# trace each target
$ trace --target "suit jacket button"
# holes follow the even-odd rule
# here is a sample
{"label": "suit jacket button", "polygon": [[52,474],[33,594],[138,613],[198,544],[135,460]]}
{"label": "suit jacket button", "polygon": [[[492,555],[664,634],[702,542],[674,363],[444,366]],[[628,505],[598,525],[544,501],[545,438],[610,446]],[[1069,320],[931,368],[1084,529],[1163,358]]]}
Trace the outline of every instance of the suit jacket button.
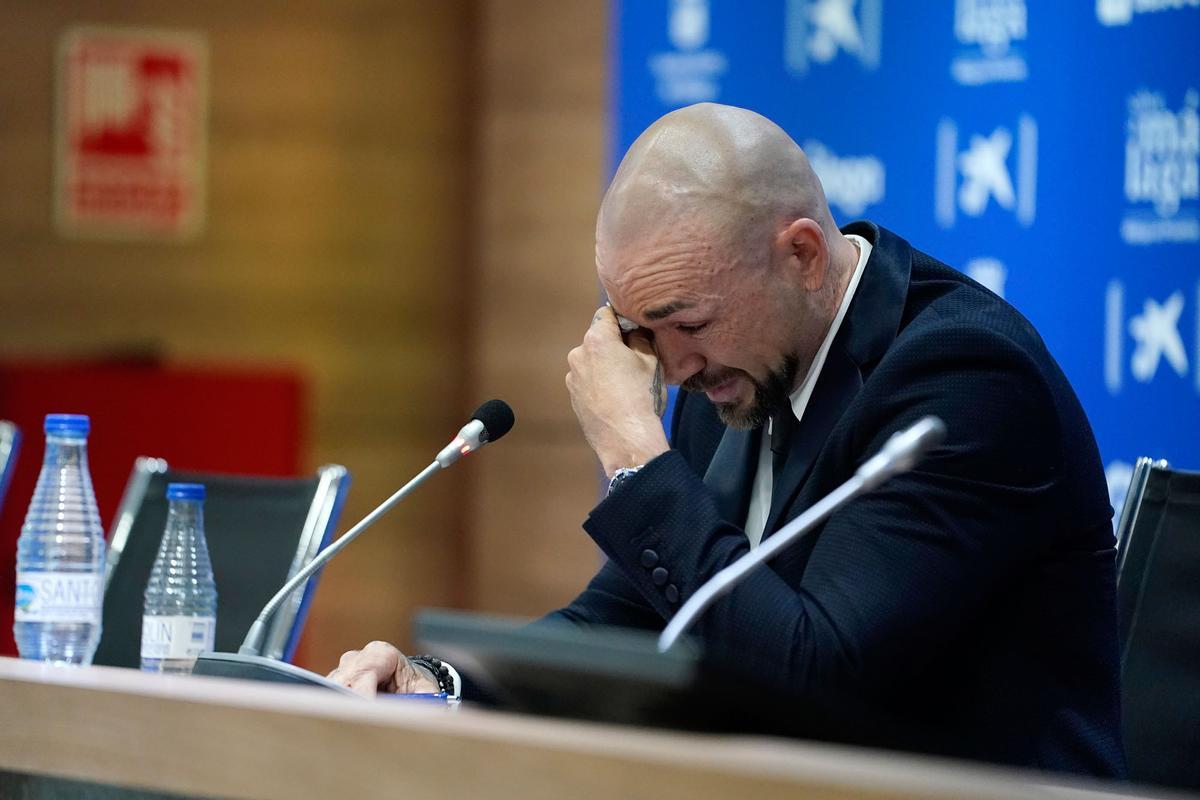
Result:
{"label": "suit jacket button", "polygon": [[658,555],[653,549],[646,549],[642,551],[640,560],[643,567],[649,569],[655,567],[658,562]]}
{"label": "suit jacket button", "polygon": [[679,599],[679,593],[678,588],[673,584],[669,584],[664,591],[667,601],[673,604],[678,603]]}
{"label": "suit jacket button", "polygon": [[661,567],[657,567],[651,572],[651,577],[655,585],[660,586],[666,584],[668,577],[668,571]]}

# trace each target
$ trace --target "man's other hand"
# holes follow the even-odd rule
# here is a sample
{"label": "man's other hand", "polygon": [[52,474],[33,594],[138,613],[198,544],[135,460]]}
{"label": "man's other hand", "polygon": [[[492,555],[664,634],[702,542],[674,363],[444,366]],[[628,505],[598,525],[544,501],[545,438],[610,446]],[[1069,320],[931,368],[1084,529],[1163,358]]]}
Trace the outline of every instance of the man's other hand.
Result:
{"label": "man's other hand", "polygon": [[610,477],[618,468],[642,465],[670,448],[655,407],[665,389],[662,383],[662,373],[652,345],[644,332],[636,331],[628,335],[627,343],[623,339],[613,310],[605,305],[597,311],[581,345],[568,354],[569,371],[565,379],[572,404],[585,437]]}
{"label": "man's other hand", "polygon": [[435,679],[425,670],[415,665],[400,651],[389,643],[374,640],[359,650],[348,651],[342,655],[338,667],[328,674],[328,679],[347,687],[355,692],[368,697],[374,697],[378,692],[407,694],[418,693],[437,693],[440,689]]}

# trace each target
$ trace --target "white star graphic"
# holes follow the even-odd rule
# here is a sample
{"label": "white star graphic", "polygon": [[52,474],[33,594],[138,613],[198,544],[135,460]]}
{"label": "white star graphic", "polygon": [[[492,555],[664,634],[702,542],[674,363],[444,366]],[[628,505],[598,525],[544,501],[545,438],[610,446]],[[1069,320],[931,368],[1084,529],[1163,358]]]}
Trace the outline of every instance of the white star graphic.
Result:
{"label": "white star graphic", "polygon": [[853,12],[855,0],[818,0],[809,11],[815,30],[810,43],[810,50],[814,60],[824,63],[831,61],[837,54],[839,47],[854,55],[862,57],[864,49],[864,43]]}
{"label": "white star graphic", "polygon": [[1177,325],[1185,302],[1182,292],[1176,291],[1162,304],[1149,298],[1145,301],[1142,314],[1132,317],[1129,322],[1129,331],[1137,345],[1131,359],[1131,371],[1135,378],[1143,383],[1148,382],[1154,377],[1161,359],[1165,357],[1178,375],[1185,376],[1188,366],[1187,357]]}
{"label": "white star graphic", "polygon": [[972,136],[969,149],[958,156],[958,164],[964,180],[959,192],[959,201],[964,213],[974,216],[980,216],[986,208],[989,197],[994,197],[1000,206],[1012,210],[1016,199],[1012,182],[1005,162],[1012,145],[1012,134],[1005,128],[998,126],[989,137],[977,135]]}

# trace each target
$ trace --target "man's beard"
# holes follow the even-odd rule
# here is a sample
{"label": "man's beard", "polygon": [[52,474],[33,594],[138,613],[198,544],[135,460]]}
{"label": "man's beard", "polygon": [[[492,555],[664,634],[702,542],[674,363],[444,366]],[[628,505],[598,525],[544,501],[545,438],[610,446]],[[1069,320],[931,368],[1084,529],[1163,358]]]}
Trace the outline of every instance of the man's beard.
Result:
{"label": "man's beard", "polygon": [[699,392],[714,388],[735,377],[742,377],[754,386],[754,395],[748,405],[743,406],[736,403],[713,403],[722,422],[729,427],[744,429],[752,429],[763,425],[773,412],[787,406],[799,367],[799,358],[793,354],[783,357],[779,365],[771,370],[764,381],[759,381],[747,372],[736,368],[722,367],[714,371],[707,371],[694,375],[680,385],[686,391]]}

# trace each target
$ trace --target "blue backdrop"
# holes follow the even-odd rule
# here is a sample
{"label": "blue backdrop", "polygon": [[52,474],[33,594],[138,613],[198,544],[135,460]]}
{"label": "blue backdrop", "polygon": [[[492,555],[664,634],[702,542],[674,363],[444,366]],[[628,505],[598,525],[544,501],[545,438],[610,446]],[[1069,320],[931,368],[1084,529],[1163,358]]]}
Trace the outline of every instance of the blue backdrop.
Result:
{"label": "blue backdrop", "polygon": [[1149,454],[1185,468],[1200,468],[1200,21],[1200,0],[756,0],[627,0],[613,3],[612,165],[645,127],[669,109],[704,100],[752,108],[782,125],[808,152],[840,224],[864,216],[892,229],[917,247],[959,268],[1007,298],[1037,326],[1078,392],[1097,433],[1115,507],[1119,508],[1135,457]]}

